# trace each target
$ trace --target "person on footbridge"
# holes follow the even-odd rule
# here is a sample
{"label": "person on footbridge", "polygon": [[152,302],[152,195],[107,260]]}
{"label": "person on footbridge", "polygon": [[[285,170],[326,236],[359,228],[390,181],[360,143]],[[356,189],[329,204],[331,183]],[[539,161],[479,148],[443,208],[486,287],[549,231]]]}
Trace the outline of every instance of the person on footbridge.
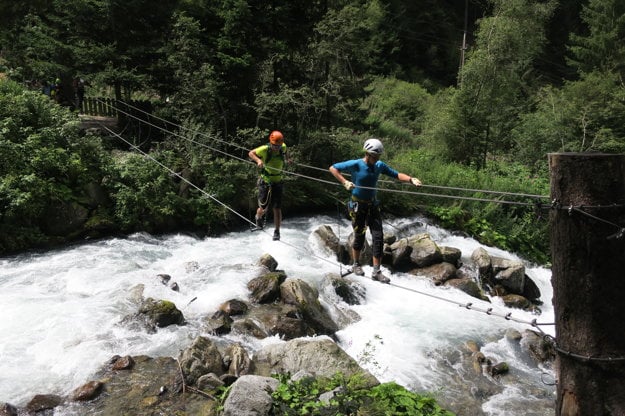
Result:
{"label": "person on footbridge", "polygon": [[287,154],[287,147],[284,141],[284,136],[280,131],[274,130],[269,134],[269,142],[249,151],[248,155],[251,160],[255,162],[260,169],[260,176],[257,182],[258,190],[258,206],[255,217],[256,230],[263,229],[265,224],[265,216],[266,212],[269,207],[273,208],[274,228],[273,240],[280,240],[280,229],[282,218],[281,206],[283,191],[283,170],[288,161]]}
{"label": "person on footbridge", "polygon": [[[363,276],[364,272],[360,263],[360,255],[364,244],[366,230],[368,226],[372,236],[373,266],[371,279],[384,283],[390,283],[390,279],[382,273],[380,268],[383,248],[383,229],[379,203],[376,197],[378,178],[383,174],[400,181],[409,182],[418,187],[422,185],[421,181],[404,173],[400,173],[379,159],[384,151],[382,142],[376,138],[371,138],[365,141],[363,148],[365,153],[363,158],[344,161],[333,164],[329,169],[332,174],[351,194],[348,204],[348,212],[351,218],[354,235],[352,250],[353,265],[351,271],[358,276]],[[345,172],[351,175],[351,181],[347,180],[340,172]]]}

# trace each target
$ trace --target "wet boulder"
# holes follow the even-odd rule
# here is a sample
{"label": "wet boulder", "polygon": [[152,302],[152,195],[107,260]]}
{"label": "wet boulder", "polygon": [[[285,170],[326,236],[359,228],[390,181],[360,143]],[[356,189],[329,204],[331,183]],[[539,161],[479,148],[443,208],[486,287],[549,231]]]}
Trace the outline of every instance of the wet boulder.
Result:
{"label": "wet boulder", "polygon": [[[207,411],[216,404],[200,394],[189,394],[188,384],[182,381],[181,376],[182,371],[176,359],[171,357],[160,357],[154,358],[140,355],[131,357],[135,363],[132,369],[125,371],[114,371],[108,365],[97,374],[99,380],[105,383],[105,394],[101,394],[94,400],[72,403],[73,414],[90,415],[173,415],[182,413],[189,414],[212,414]],[[180,395],[184,391],[188,392],[185,396]]]}
{"label": "wet boulder", "polygon": [[323,244],[324,246],[332,252],[337,253],[339,248],[340,243],[339,239],[334,232],[330,225],[325,224],[318,227],[313,231],[313,235],[317,237]]}
{"label": "wet boulder", "polygon": [[428,278],[434,282],[437,286],[442,284],[451,279],[456,277],[457,268],[453,264],[445,262],[438,263],[428,266],[421,268],[415,268],[409,271],[409,273],[415,275],[424,276]]}
{"label": "wet boulder", "polygon": [[191,346],[182,352],[178,360],[187,384],[194,385],[201,376],[211,373],[218,375],[222,375],[225,371],[223,360],[218,348],[213,341],[206,337],[200,336],[195,339]]}
{"label": "wet boulder", "polygon": [[76,401],[84,401],[91,400],[95,398],[102,392],[104,384],[100,381],[93,380],[77,388],[72,392],[70,396],[71,400]]}
{"label": "wet boulder", "polygon": [[250,291],[250,301],[253,303],[257,303],[261,304],[266,303],[271,303],[280,298],[280,286],[286,279],[286,274],[280,270],[275,272],[270,272],[257,277],[248,282],[247,286]]}
{"label": "wet boulder", "polygon": [[477,247],[471,255],[471,259],[477,267],[478,271],[478,277],[481,281],[486,280],[490,280],[492,273],[491,257],[485,249],[481,247]]}
{"label": "wet boulder", "polygon": [[219,306],[219,310],[223,312],[227,315],[230,316],[243,315],[247,312],[248,308],[247,304],[244,302],[236,299],[232,299],[223,303]]}
{"label": "wet boulder", "polygon": [[16,407],[8,403],[4,403],[0,402],[0,416],[16,416],[18,415],[18,411]]}
{"label": "wet boulder", "polygon": [[462,291],[475,298],[486,301],[490,301],[487,297],[476,282],[469,278],[465,277],[459,278],[451,279],[445,282],[445,286],[453,287]]}
{"label": "wet boulder", "polygon": [[268,270],[268,271],[272,272],[276,271],[278,264],[274,257],[267,253],[264,253],[259,260],[258,265],[262,266]]}
{"label": "wet boulder", "polygon": [[319,300],[319,292],[302,280],[289,278],[280,287],[281,298],[284,303],[294,305],[302,315],[308,324],[315,330],[317,335],[331,335],[338,331],[338,327],[326,310],[324,309]]}
{"label": "wet boulder", "polygon": [[144,315],[149,323],[157,327],[165,327],[171,325],[181,325],[185,324],[184,316],[174,303],[166,300],[156,300],[152,298],[147,298],[139,310],[139,314]]}
{"label": "wet boulder", "polygon": [[250,373],[253,368],[253,363],[249,355],[240,343],[235,343],[228,346],[224,352],[223,357],[223,361],[228,373],[237,377]]}
{"label": "wet boulder", "polygon": [[529,276],[525,275],[523,292],[520,294],[534,303],[540,303],[538,299],[542,296],[539,288],[537,285]]}
{"label": "wet boulder", "polygon": [[324,377],[331,378],[338,372],[342,373],[346,378],[357,375],[361,376],[365,386],[374,386],[379,384],[378,380],[370,373],[359,366],[357,362],[328,337],[317,337],[313,338],[297,338],[284,343],[266,345],[253,356],[256,368],[255,374],[269,376],[276,373],[295,374],[300,370],[318,377]]}
{"label": "wet boulder", "polygon": [[421,233],[408,238],[408,244],[412,249],[410,255],[411,263],[418,267],[426,267],[438,263],[442,261],[442,254],[440,248],[432,239],[428,233]]}
{"label": "wet boulder", "polygon": [[337,274],[329,274],[325,276],[329,281],[334,291],[343,301],[349,305],[360,305],[365,300],[366,290],[360,283],[354,280],[342,277]]}
{"label": "wet boulder", "polygon": [[554,343],[550,341],[537,332],[532,330],[525,330],[522,335],[520,342],[521,349],[527,353],[533,360],[539,363],[553,362],[556,357],[556,352]]}
{"label": "wet boulder", "polygon": [[26,406],[26,410],[31,413],[35,413],[42,412],[53,409],[61,404],[63,401],[62,397],[57,395],[51,394],[37,394],[28,402]]}
{"label": "wet boulder", "polygon": [[525,280],[525,267],[521,264],[512,264],[508,267],[502,269],[495,272],[493,279],[495,284],[500,284],[511,293],[516,294],[522,294],[524,290]]}
{"label": "wet boulder", "polygon": [[253,335],[258,338],[263,338],[276,335],[283,339],[288,340],[304,336],[312,336],[316,332],[313,328],[309,326],[296,306],[282,303],[267,304],[259,305],[252,308],[246,318],[234,322],[233,326],[237,331],[245,333],[246,329],[252,332]]}
{"label": "wet boulder", "polygon": [[262,339],[271,335],[263,329],[256,320],[246,317],[232,322],[231,329],[233,333],[239,334],[247,336],[251,336],[258,339]]}
{"label": "wet boulder", "polygon": [[406,238],[403,238],[396,241],[389,246],[390,250],[390,257],[391,261],[390,265],[395,269],[400,271],[410,269],[411,263],[410,256],[412,252],[412,247],[410,247]]}
{"label": "wet boulder", "polygon": [[208,333],[216,335],[222,335],[230,333],[232,328],[233,320],[228,314],[221,310],[219,310],[210,316],[204,319],[205,329]]}
{"label": "wet boulder", "polygon": [[232,386],[229,394],[224,403],[223,416],[250,416],[269,415],[273,404],[273,400],[271,394],[279,386],[279,381],[273,378],[254,375],[246,375],[238,379]]}
{"label": "wet boulder", "polygon": [[531,308],[532,306],[531,302],[527,299],[520,295],[510,294],[506,294],[508,295],[501,296],[501,298],[507,307],[516,308],[526,310]]}
{"label": "wet boulder", "polygon": [[132,369],[134,365],[134,361],[132,357],[128,355],[123,357],[117,355],[112,357],[110,361],[111,365],[111,369],[115,371],[128,370]]}
{"label": "wet boulder", "polygon": [[440,250],[442,258],[442,262],[450,263],[451,264],[458,268],[461,266],[460,258],[462,254],[460,249],[452,247],[444,246],[440,246]]}

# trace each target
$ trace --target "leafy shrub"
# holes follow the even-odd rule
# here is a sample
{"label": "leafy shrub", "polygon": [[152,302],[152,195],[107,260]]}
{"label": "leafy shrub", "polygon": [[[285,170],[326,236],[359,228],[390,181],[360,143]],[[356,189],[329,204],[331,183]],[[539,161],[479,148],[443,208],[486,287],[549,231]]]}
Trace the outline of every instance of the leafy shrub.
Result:
{"label": "leafy shrub", "polygon": [[57,238],[47,235],[40,229],[42,220],[48,215],[48,208],[59,203],[77,202],[87,204],[91,202],[85,186],[90,183],[100,183],[108,169],[107,157],[98,138],[79,135],[77,115],[56,104],[40,92],[27,90],[17,83],[0,79],[0,150],[3,156],[0,161],[0,252],[21,250],[49,243]]}
{"label": "leafy shrub", "polygon": [[[358,375],[347,379],[342,374],[338,373],[331,378],[320,378],[306,377],[296,381],[290,380],[290,375],[284,373],[275,377],[281,382],[272,395],[273,399],[273,414],[288,415],[315,415],[319,416],[362,415],[402,415],[425,416],[454,416],[451,412],[442,409],[433,398],[416,394],[395,383],[385,383],[370,388],[363,384],[363,380]],[[320,402],[319,397],[326,392],[332,392],[330,400]]]}
{"label": "leafy shrub", "polygon": [[[425,195],[385,195],[385,207],[398,210],[403,206],[415,209],[419,207],[433,216],[445,228],[463,231],[485,244],[516,252],[530,260],[543,264],[547,262],[549,257],[549,243],[546,216],[535,204],[544,204],[547,199],[530,197],[525,195],[547,196],[549,192],[548,178],[531,174],[530,169],[512,161],[493,161],[488,168],[478,171],[466,166],[441,161],[432,153],[425,150],[417,150],[402,153],[391,162],[397,169],[421,179],[424,185],[419,192]],[[520,195],[494,194],[480,191],[485,190]],[[501,203],[502,199],[511,203]]]}

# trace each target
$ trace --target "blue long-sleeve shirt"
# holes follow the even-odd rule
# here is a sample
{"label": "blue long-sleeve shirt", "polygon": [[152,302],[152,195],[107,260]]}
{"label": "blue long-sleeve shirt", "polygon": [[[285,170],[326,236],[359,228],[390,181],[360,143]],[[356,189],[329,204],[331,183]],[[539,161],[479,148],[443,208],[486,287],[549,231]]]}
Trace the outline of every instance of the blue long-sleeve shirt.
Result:
{"label": "blue long-sleeve shirt", "polygon": [[357,186],[351,192],[352,196],[361,200],[371,201],[375,200],[377,191],[376,189],[364,189],[360,187],[376,188],[380,173],[396,179],[399,174],[396,170],[390,167],[385,163],[379,160],[373,165],[367,165],[363,159],[355,159],[336,163],[332,166],[341,172],[347,172],[351,174],[351,181]]}

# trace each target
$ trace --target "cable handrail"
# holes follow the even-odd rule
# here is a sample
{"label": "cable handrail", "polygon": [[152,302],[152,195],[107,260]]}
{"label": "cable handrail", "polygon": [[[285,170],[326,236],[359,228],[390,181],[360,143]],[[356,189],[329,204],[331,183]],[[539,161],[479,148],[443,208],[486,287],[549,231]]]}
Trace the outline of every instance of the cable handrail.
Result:
{"label": "cable handrail", "polygon": [[[404,286],[393,283],[389,283],[390,286],[409,291],[460,306],[468,310],[483,312],[490,316],[494,316],[503,318],[507,320],[536,327],[540,332],[544,332],[540,329],[540,325],[553,325],[546,323],[539,323],[535,320],[529,321],[513,317],[511,313],[506,314],[494,311],[493,308],[484,309],[473,306],[473,303],[462,303],[440,296],[428,293]],[[104,129],[119,139],[144,156],[166,170],[172,175],[178,178],[191,186],[202,194],[231,212],[251,225],[255,225],[253,222],[232,208],[190,181],[141,149],[107,127],[101,124]],[[286,245],[298,251],[304,252],[305,254],[316,258],[339,268],[340,276],[344,277],[352,273],[350,269],[345,275],[342,271],[343,264],[332,261],[324,257],[314,254],[308,249],[300,247],[282,240],[278,240],[279,243]],[[262,230],[266,233],[268,231]]]}
{"label": "cable handrail", "polygon": [[[502,204],[525,206],[536,206],[536,203],[527,202],[511,201],[499,199],[494,199],[430,193],[400,190],[381,187],[368,187],[360,186],[360,188],[386,192],[401,193],[411,195],[427,196],[431,197],[462,200]],[[182,138],[190,142],[227,156],[249,164],[255,165],[252,161],[245,159],[208,145],[194,140],[178,133],[173,132],[169,130],[142,119],[124,110],[114,107],[119,112],[174,136]],[[279,170],[285,174],[300,177],[335,186],[342,186],[334,180],[326,180],[309,176],[286,170]],[[173,125],[193,132],[202,136],[212,138],[222,143],[233,146],[240,149],[248,150],[241,146],[227,142],[218,138],[209,136],[195,130],[188,129],[155,116],[154,117]],[[496,191],[491,191],[490,193],[513,195],[524,197],[537,197],[533,195],[525,194],[504,193]],[[489,191],[469,190],[471,191],[489,193]],[[142,112],[143,111],[129,104],[125,104]],[[436,188],[432,185],[427,186],[421,185],[423,187]],[[457,190],[467,190],[463,188],[454,188]],[[111,104],[106,103],[102,103],[107,106]],[[307,165],[301,165],[305,167],[311,167]],[[393,181],[381,181],[388,183]],[[449,190],[453,187],[445,187]],[[327,168],[322,171],[328,172]]]}

